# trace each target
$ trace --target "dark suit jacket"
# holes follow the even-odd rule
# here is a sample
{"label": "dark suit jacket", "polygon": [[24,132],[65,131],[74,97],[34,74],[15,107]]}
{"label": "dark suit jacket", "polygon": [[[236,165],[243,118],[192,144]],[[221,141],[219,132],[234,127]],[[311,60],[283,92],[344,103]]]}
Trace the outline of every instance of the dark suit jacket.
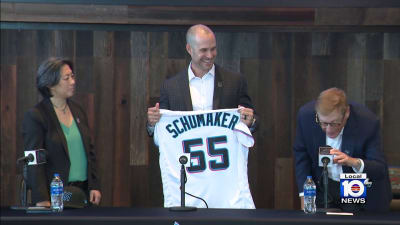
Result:
{"label": "dark suit jacket", "polygon": [[[240,105],[245,107],[254,109],[251,99],[247,92],[247,82],[244,76],[240,74],[225,70],[221,67],[215,64],[214,94],[213,97],[213,109],[237,108]],[[166,80],[161,87],[160,96],[160,108],[176,111],[191,111],[193,110],[189,86],[188,73],[187,68],[171,78]],[[256,117],[256,123],[249,129],[254,132],[258,123]]]}
{"label": "dark suit jacket", "polygon": [[[381,147],[380,136],[380,126],[379,121],[373,113],[365,107],[355,103],[350,103],[350,115],[345,126],[343,133],[341,151],[354,158],[361,158],[364,162],[364,169],[363,173],[366,173],[372,184],[371,188],[367,188],[367,203],[364,210],[373,211],[388,211],[392,195],[387,166]],[[312,175],[314,181],[316,181],[318,189],[320,179],[322,172],[322,167],[318,167],[318,147],[326,145],[326,135],[321,128],[315,121],[315,100],[303,106],[299,111],[297,119],[297,125],[296,136],[294,146],[294,151],[297,183],[299,192],[303,192],[303,186],[307,175]],[[343,166],[343,173],[354,173],[353,169],[350,167]]]}
{"label": "dark suit jacket", "polygon": [[[50,99],[45,99],[25,113],[23,124],[24,149],[26,150],[42,148],[46,150],[47,156],[47,163],[35,166],[28,166],[28,186],[32,191],[32,203],[49,200],[49,186],[54,173],[59,173],[65,187],[67,184],[69,175],[70,163],[66,139],[51,102]],[[78,126],[82,139],[88,161],[88,169],[87,173],[89,190],[99,190],[99,182],[96,170],[96,159],[91,140],[88,124],[87,116],[80,106],[71,100],[68,100],[68,105]]]}

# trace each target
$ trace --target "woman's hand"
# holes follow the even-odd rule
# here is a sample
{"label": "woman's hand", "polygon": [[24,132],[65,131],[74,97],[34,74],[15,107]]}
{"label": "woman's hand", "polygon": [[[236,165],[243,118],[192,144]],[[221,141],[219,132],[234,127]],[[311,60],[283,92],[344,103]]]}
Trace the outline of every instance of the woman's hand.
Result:
{"label": "woman's hand", "polygon": [[49,207],[51,206],[50,201],[44,201],[36,203],[36,206]]}
{"label": "woman's hand", "polygon": [[90,201],[92,204],[99,205],[101,198],[101,192],[98,190],[91,190],[90,193]]}

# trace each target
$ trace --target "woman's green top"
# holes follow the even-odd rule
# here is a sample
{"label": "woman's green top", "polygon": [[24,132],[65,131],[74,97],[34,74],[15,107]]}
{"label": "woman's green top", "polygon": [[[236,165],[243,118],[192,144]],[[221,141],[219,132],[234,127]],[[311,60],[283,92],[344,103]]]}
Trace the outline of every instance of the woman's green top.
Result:
{"label": "woman's green top", "polygon": [[87,158],[84,147],[80,132],[76,123],[74,119],[70,127],[68,127],[62,123],[60,123],[67,142],[68,150],[70,161],[70,165],[69,178],[68,182],[83,181],[87,180]]}

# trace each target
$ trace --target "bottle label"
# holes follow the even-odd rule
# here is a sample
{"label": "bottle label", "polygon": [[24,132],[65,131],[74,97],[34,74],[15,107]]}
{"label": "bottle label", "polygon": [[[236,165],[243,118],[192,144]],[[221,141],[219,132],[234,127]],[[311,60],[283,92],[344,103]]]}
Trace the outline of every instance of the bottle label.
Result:
{"label": "bottle label", "polygon": [[57,187],[51,187],[51,193],[52,195],[57,194],[62,194],[63,192],[63,187],[61,186]]}
{"label": "bottle label", "polygon": [[304,196],[310,196],[311,197],[316,196],[316,190],[314,189],[308,189],[304,190]]}

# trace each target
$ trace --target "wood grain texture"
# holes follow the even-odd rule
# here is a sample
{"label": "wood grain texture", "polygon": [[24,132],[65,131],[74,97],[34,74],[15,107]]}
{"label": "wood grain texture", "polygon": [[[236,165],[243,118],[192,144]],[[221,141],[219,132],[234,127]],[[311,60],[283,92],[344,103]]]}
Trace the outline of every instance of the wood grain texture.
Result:
{"label": "wood grain texture", "polygon": [[[248,175],[250,188],[256,207],[260,207],[265,203],[260,199],[267,194],[260,188],[260,184],[262,184],[262,180],[258,180],[258,176],[262,174],[263,167],[259,165],[260,159],[263,159],[265,155],[267,150],[266,146],[263,146],[258,143],[255,146],[249,149],[248,162]],[[256,105],[263,98],[257,94],[259,90],[258,79],[260,75],[260,61],[257,59],[243,59],[240,64],[241,72],[247,78],[249,90],[249,94],[252,98],[252,102]],[[260,113],[256,108],[256,113],[259,114]],[[263,129],[260,127],[258,133]]]}
{"label": "wood grain texture", "polygon": [[276,153],[275,157],[290,157],[292,152],[291,149],[291,130],[292,116],[288,113],[291,109],[291,103],[292,69],[291,65],[292,63],[292,38],[293,34],[289,33],[274,33],[273,36],[272,47],[273,45],[272,52],[273,58],[271,66],[271,72],[272,78],[271,82],[273,95],[273,103],[271,107],[275,114],[273,120],[275,124],[273,132],[275,135],[274,140],[276,148],[275,149]]}
{"label": "wood grain texture", "polygon": [[16,59],[17,87],[18,90],[16,95],[17,101],[17,109],[16,113],[18,118],[15,125],[17,142],[17,151],[18,155],[23,155],[24,148],[21,133],[22,119],[25,112],[33,105],[37,102],[39,98],[39,94],[36,90],[36,73],[38,66],[37,55],[36,53],[38,48],[36,43],[38,42],[37,36],[37,32],[32,30],[22,30],[17,33],[17,44],[16,42],[17,55]]}
{"label": "wood grain texture", "polygon": [[17,38],[17,33],[15,32],[1,32],[0,36],[1,38],[0,43],[1,41],[1,47],[0,52],[1,60],[0,58],[1,65],[16,65],[16,61],[17,51],[16,46]]}
{"label": "wood grain texture", "polygon": [[51,22],[87,23],[127,23],[127,6],[99,5],[62,4],[64,5],[54,4],[46,4],[24,3],[1,3],[1,21],[8,21]]}
{"label": "wood grain texture", "polygon": [[1,173],[0,171],[1,179],[0,190],[1,206],[8,206],[16,203],[19,185],[16,178],[17,172],[17,167],[16,162],[17,156],[22,156],[17,153],[17,114],[16,116],[17,108],[17,74],[16,65],[2,65],[0,69],[1,80],[0,87],[0,104],[1,102],[0,111],[1,119],[0,130],[1,138],[0,136],[1,168]]}
{"label": "wood grain texture", "polygon": [[[257,102],[254,102],[261,124],[255,136],[256,146],[250,154],[256,154],[255,161],[249,162],[256,167],[256,174],[250,182],[256,181],[256,187],[252,189],[255,196],[255,200],[256,207],[263,208],[274,208],[274,194],[273,196],[275,182],[273,178],[275,171],[275,158],[279,151],[275,141],[276,134],[275,133],[275,127],[279,125],[274,122],[276,114],[275,105],[276,91],[276,87],[273,82],[274,76],[272,73],[272,60],[260,60],[258,77],[257,78],[259,87],[257,90],[257,95],[260,96]],[[268,43],[270,49],[271,48],[270,43]],[[268,89],[268,93],[264,92]]]}
{"label": "wood grain texture", "polygon": [[[48,30],[44,29],[16,30],[3,29],[1,33],[1,141],[1,205],[16,204],[15,177],[19,172],[8,156],[17,157],[22,151],[22,138],[20,134],[20,122],[25,111],[40,100],[35,84],[36,72],[39,63],[50,56],[68,57],[74,61],[77,78],[77,93],[74,99],[80,102],[88,115],[95,143],[103,197],[102,206],[162,207],[163,198],[158,149],[147,135],[145,128],[147,108],[158,102],[160,86],[165,79],[188,67],[190,58],[185,49],[185,27],[164,26],[159,31],[137,27],[133,30],[120,30],[111,25],[107,29],[89,30]],[[396,118],[399,114],[397,89],[400,60],[400,34],[396,32],[368,32],[359,27],[360,31],[345,30],[332,32],[319,30],[288,31],[264,29],[257,27],[236,27],[220,28],[216,26],[218,52],[217,63],[227,68],[241,73],[247,78],[249,92],[259,116],[260,126],[255,135],[255,146],[250,149],[248,168],[250,187],[257,208],[299,208],[298,191],[294,182],[292,147],[296,125],[296,114],[301,105],[316,98],[320,91],[333,86],[344,88],[350,98],[368,106],[381,119],[384,151],[390,165],[400,166],[400,156],[397,151],[399,122]],[[282,195],[287,199],[286,203],[281,202]],[[7,74],[15,74],[11,78]]]}
{"label": "wood grain texture", "polygon": [[382,128],[383,138],[383,149],[389,166],[399,166],[400,152],[397,150],[400,143],[400,137],[399,133],[400,125],[398,117],[400,114],[400,106],[399,102],[400,98],[400,95],[398,90],[400,82],[400,58],[395,60],[384,60],[383,91],[383,114],[381,118],[383,122]]}
{"label": "wood grain texture", "polygon": [[130,92],[130,32],[122,31],[124,32],[115,32],[114,44],[115,48],[114,55],[114,76],[115,82],[114,86],[115,94],[114,106],[115,114],[115,129],[114,133],[115,137],[114,146],[114,158],[113,185],[113,205],[120,206],[130,206],[130,186],[131,182],[127,182],[126,177],[131,177],[129,162],[129,157],[125,157],[129,151],[131,133],[130,135],[130,123],[126,123],[130,120],[130,104],[131,106]]}
{"label": "wood grain texture", "polygon": [[148,165],[149,156],[148,138],[146,130],[147,112],[147,108],[151,106],[147,103],[150,95],[149,78],[150,67],[149,63],[150,59],[149,52],[148,34],[145,32],[132,32],[130,36],[131,49],[130,72],[130,98],[132,103],[130,106],[130,132],[131,136],[130,149],[130,166],[143,166]]}
{"label": "wood grain texture", "polygon": [[55,32],[51,30],[37,30],[36,32],[37,38],[37,42],[33,45],[31,46],[38,46],[36,47],[36,51],[37,63],[39,64],[44,61],[49,57],[54,57],[56,54],[56,49],[55,51],[56,46],[55,39]]}
{"label": "wood grain texture", "polygon": [[277,209],[294,209],[294,201],[291,197],[294,191],[295,183],[293,183],[293,176],[294,178],[293,169],[293,158],[277,158],[275,165],[276,166],[275,171],[275,181],[276,179],[274,190],[275,199],[274,208]]}
{"label": "wood grain texture", "polygon": [[297,1],[287,1],[277,4],[261,4],[257,5],[242,3],[239,8],[233,4],[226,5],[226,2],[220,4],[190,6],[190,5],[171,5],[165,4],[157,5],[149,3],[149,5],[126,4],[82,4],[72,3],[66,4],[44,3],[15,3],[5,2],[1,4],[1,21],[16,22],[47,22],[51,23],[58,22],[96,24],[151,24],[174,25],[187,25],[201,23],[212,25],[280,25],[286,26],[291,25],[298,26],[311,25],[315,26],[328,25],[340,25],[351,26],[356,25],[381,26],[400,25],[400,14],[399,3],[386,3],[372,4],[368,2],[354,4],[362,6],[356,7],[347,1],[343,2],[325,3],[327,1],[313,1],[307,4]]}
{"label": "wood grain texture", "polygon": [[122,5],[107,5],[63,4],[39,3],[1,3],[1,20],[19,22],[23,21],[28,22],[57,22],[80,23],[132,24],[162,24],[166,25],[177,24],[184,25],[193,24],[201,22],[211,25],[305,25],[314,23],[314,8],[289,8],[253,7],[231,7],[199,6],[195,7],[187,6],[144,6]]}
{"label": "wood grain texture", "polygon": [[114,97],[114,62],[113,58],[114,46],[114,32],[98,31],[94,31],[94,65],[95,85],[95,131],[95,142],[97,158],[97,162],[99,166],[99,172],[101,176],[101,181],[102,201],[107,204],[112,204],[113,184],[113,171],[110,167],[114,168],[115,164],[114,160],[115,154],[114,144],[116,136],[114,135],[115,127],[115,117],[114,102],[115,98]]}
{"label": "wood grain texture", "polygon": [[315,25],[400,25],[400,8],[317,8],[315,15]]}
{"label": "wood grain texture", "polygon": [[396,32],[398,33],[385,33],[384,36],[383,51],[383,55],[384,59],[396,59],[400,58],[400,32]]}

